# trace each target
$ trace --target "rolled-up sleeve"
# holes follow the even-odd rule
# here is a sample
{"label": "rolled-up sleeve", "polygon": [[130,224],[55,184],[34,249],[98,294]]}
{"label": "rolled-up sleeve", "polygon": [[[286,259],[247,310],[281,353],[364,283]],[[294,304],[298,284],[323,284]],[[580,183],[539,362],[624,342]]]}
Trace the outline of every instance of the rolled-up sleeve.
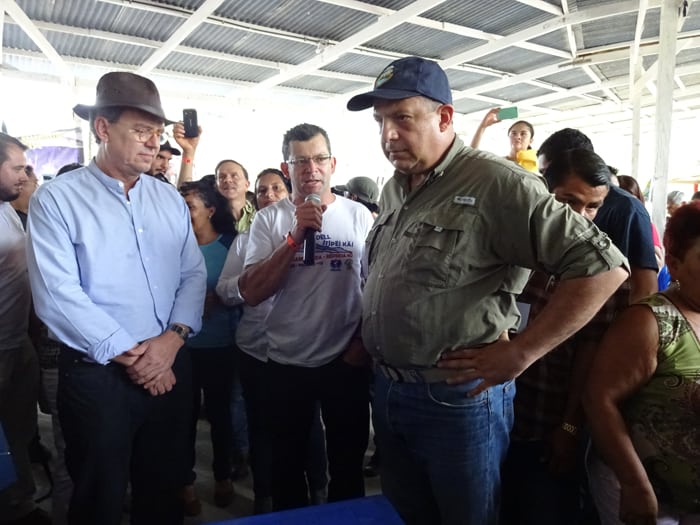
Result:
{"label": "rolled-up sleeve", "polygon": [[491,235],[492,241],[498,253],[515,261],[524,267],[540,269],[561,279],[568,279],[596,275],[620,266],[629,271],[627,259],[611,241],[609,237],[590,221],[572,210],[569,206],[558,202],[548,193],[530,180],[524,179],[511,186],[511,200],[504,206],[508,213],[488,215],[496,221],[490,226],[496,231],[509,230],[509,235]]}

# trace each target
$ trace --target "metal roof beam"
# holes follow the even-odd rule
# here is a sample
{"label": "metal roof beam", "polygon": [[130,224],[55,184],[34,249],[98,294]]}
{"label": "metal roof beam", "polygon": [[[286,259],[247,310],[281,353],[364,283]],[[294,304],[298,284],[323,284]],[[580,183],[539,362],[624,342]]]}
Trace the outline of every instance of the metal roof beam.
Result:
{"label": "metal roof beam", "polygon": [[31,39],[50,61],[64,76],[63,82],[70,85],[74,82],[73,75],[63,59],[36,26],[21,9],[14,0],[10,1],[5,1],[3,5],[4,10],[20,27]]}
{"label": "metal roof beam", "polygon": [[185,39],[215,11],[225,0],[205,0],[203,4],[190,16],[186,20],[143,64],[137,70],[137,74],[148,74],[159,64]]}
{"label": "metal roof beam", "polygon": [[[494,41],[504,38],[503,36],[460,25],[419,16],[417,16],[409,22],[416,25],[479,40]],[[355,0],[317,0],[321,2],[380,16],[385,16],[393,14],[394,10],[380,6],[373,5]],[[545,54],[565,58],[571,56],[564,51],[551,47],[522,41],[513,46]],[[533,0],[537,5],[531,6],[559,15],[563,14],[557,8],[540,0]],[[552,7],[552,10],[542,9],[541,5]]]}
{"label": "metal roof beam", "polygon": [[265,80],[258,84],[259,88],[264,88],[280,84],[292,78],[304,75],[334,61],[357,46],[381,35],[423,12],[444,2],[446,0],[417,0],[408,6],[389,15],[381,18],[374,23],[335,45],[329,46],[315,57],[299,65],[284,69],[279,74]]}
{"label": "metal roof beam", "polygon": [[[628,50],[622,47],[627,44],[618,44],[615,49],[609,49],[598,51],[596,49],[586,50],[586,61],[577,59],[572,62],[566,62],[547,66],[516,75],[510,75],[498,80],[488,82],[465,90],[453,92],[453,99],[469,98],[471,95],[485,92],[515,84],[528,81],[560,72],[566,71],[578,66],[591,65],[622,60],[628,58]],[[700,31],[693,31],[679,34],[680,45],[685,49],[700,47]],[[642,56],[658,54],[658,44],[641,45],[640,52]]]}
{"label": "metal roof beam", "polygon": [[[154,70],[151,75],[177,80],[186,79],[201,82],[206,82],[223,86],[230,87],[232,83],[237,83],[244,87],[249,86],[255,86],[252,82],[238,81],[207,76],[162,70]],[[86,66],[104,69],[105,72],[119,70],[136,72],[135,66],[129,64],[125,64],[88,59],[70,57],[66,59],[66,64],[77,66]],[[336,94],[308,89],[302,89],[285,86],[275,86],[278,91],[293,94],[305,94],[325,98],[333,97]],[[41,59],[46,59],[41,53],[31,51],[19,50],[5,50],[5,55]],[[28,79],[37,79],[37,73],[24,73],[18,72],[17,76],[24,76]],[[59,80],[56,76],[48,74],[44,77]],[[220,100],[225,99],[222,93]]]}
{"label": "metal roof beam", "polygon": [[[562,29],[569,25],[579,24],[637,11],[639,0],[625,0],[623,1],[594,7],[575,12],[568,15],[563,15],[557,18],[531,27],[515,33],[494,42],[489,42],[476,48],[453,56],[441,61],[442,67],[447,68],[488,55],[506,48],[519,41],[528,40]],[[649,0],[651,7],[656,7],[660,5],[661,0]]]}
{"label": "metal roof beam", "polygon": [[556,6],[542,0],[516,0],[517,2],[554,15],[556,16],[560,16],[565,13],[563,13],[562,9],[557,8]]}
{"label": "metal roof beam", "polygon": [[[567,39],[571,53],[571,57],[575,57],[577,52],[577,48],[578,48],[573,30],[571,24],[567,24],[566,29]],[[570,13],[568,5],[568,0],[561,0],[562,7],[562,11],[564,16],[568,16]]]}

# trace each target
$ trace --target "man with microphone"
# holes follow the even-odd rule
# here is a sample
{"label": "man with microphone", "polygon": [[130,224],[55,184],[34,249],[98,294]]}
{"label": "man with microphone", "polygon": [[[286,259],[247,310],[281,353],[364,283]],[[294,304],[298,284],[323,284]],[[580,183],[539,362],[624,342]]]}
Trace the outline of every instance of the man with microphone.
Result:
{"label": "man with microphone", "polygon": [[327,500],[334,501],[364,496],[363,459],[368,440],[368,360],[360,337],[361,287],[364,277],[362,265],[366,237],[374,220],[367,208],[353,201],[333,195],[330,180],[337,161],[332,155],[328,135],[321,127],[300,123],[284,135],[282,171],[291,179],[292,196],[258,212],[251,227],[244,272],[239,281],[240,292],[248,304],[253,306],[274,295],[276,299],[266,322],[268,352],[267,379],[268,405],[266,412],[273,441],[273,504],[276,510],[304,506],[308,501],[304,467],[309,431],[316,404],[320,402],[325,425],[330,479]]}

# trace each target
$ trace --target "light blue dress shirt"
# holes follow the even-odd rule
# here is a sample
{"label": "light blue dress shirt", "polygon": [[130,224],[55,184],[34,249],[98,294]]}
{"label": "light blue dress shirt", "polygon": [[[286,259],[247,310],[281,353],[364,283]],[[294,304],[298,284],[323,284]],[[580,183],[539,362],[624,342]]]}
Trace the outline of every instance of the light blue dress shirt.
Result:
{"label": "light blue dress shirt", "polygon": [[102,364],[135,346],[138,342],[161,334],[170,323],[183,323],[195,332],[200,329],[206,286],[206,267],[192,231],[189,212],[184,201],[174,187],[149,176],[141,176],[126,197],[123,183],[103,173],[93,161],[89,166],[64,174],[39,188],[31,199],[28,226],[27,259],[35,309],[54,337],[68,346],[87,353],[90,359]]}

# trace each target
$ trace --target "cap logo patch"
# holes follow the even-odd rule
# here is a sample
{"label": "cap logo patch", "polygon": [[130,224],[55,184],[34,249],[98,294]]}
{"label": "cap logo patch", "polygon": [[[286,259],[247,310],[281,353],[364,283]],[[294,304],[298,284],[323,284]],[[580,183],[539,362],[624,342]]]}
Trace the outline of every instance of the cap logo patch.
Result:
{"label": "cap logo patch", "polygon": [[375,89],[380,87],[387,82],[393,77],[394,73],[394,66],[390,64],[377,78],[374,87]]}

